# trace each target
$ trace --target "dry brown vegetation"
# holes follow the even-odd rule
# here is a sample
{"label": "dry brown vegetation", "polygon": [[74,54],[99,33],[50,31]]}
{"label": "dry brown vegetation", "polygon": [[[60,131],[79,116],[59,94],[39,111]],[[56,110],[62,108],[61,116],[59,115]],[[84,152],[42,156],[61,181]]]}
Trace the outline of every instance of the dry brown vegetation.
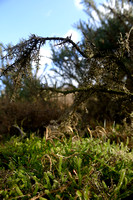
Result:
{"label": "dry brown vegetation", "polygon": [[[69,116],[64,114],[69,108],[71,109],[73,99],[72,95],[62,96],[56,95],[50,100],[45,101],[41,98],[34,102],[29,102],[25,100],[21,101],[11,102],[7,99],[0,99],[0,140],[9,138],[14,135],[20,136],[20,132],[13,126],[16,125],[29,135],[32,133],[42,137],[45,136],[49,138],[64,136],[72,136],[77,135],[81,137],[86,137],[100,138],[105,140],[110,139],[112,143],[113,141],[117,143],[122,142],[126,144],[129,139],[128,145],[131,149],[133,145],[132,136],[133,138],[133,130],[131,124],[126,123],[126,118],[123,124],[114,124],[113,120],[106,118],[106,114],[104,117],[104,111],[102,114],[101,109],[98,112],[98,103],[96,103],[96,100],[87,102],[89,104],[81,104],[75,113],[69,113]],[[104,119],[106,120],[106,124],[104,124]]]}
{"label": "dry brown vegetation", "polygon": [[45,128],[50,122],[52,120],[57,120],[63,113],[66,106],[62,103],[62,104],[57,103],[59,102],[47,101],[43,101],[39,100],[35,102],[20,101],[16,102],[10,102],[9,100],[5,99],[0,101],[0,133],[1,137],[6,137],[10,135],[11,136],[17,134],[17,135],[20,133],[17,133],[13,125],[16,124],[20,127],[26,132],[31,133],[31,132],[35,132],[40,135],[44,133]]}

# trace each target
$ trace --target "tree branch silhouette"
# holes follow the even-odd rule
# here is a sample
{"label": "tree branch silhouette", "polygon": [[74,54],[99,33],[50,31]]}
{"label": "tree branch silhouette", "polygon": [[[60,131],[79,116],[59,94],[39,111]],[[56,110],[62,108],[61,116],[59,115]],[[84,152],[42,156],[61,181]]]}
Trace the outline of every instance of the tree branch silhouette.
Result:
{"label": "tree branch silhouette", "polygon": [[65,37],[67,38],[59,37],[40,37],[35,35],[31,35],[31,37],[27,40],[25,40],[14,46],[10,48],[7,48],[7,53],[3,58],[3,59],[7,59],[11,54],[14,58],[14,62],[6,67],[5,69],[1,69],[1,73],[0,78],[3,74],[4,76],[8,71],[13,70],[17,65],[21,66],[19,68],[20,70],[25,67],[31,60],[35,60],[39,52],[40,48],[44,45],[45,45],[46,41],[53,41],[60,42],[56,45],[60,45],[68,43],[72,45],[84,58],[88,58],[88,57],[84,51],[82,51],[79,47],[71,38],[72,37]]}
{"label": "tree branch silhouette", "polygon": [[[16,72],[16,66],[17,68],[17,72],[25,71],[24,69],[28,66],[30,62],[34,60],[35,62],[38,58],[40,49],[47,41],[52,41],[57,42],[56,46],[57,45],[71,44],[73,48],[75,48],[80,54],[83,58],[90,59],[88,54],[81,49],[71,38],[72,37],[65,37],[67,38],[61,37],[40,37],[35,35],[31,35],[29,39],[25,40],[14,46],[7,49],[7,54],[2,59],[6,59],[12,55],[14,63],[7,65],[5,69],[1,69],[1,74],[0,76],[5,75],[9,71],[15,70]],[[41,91],[47,90],[58,93],[61,93],[65,95],[70,93],[83,92],[89,92],[91,91],[92,93],[99,92],[113,94],[124,96],[128,97],[132,99],[133,98],[133,94],[129,93],[124,90],[120,91],[107,88],[100,85],[88,86],[79,88],[75,88],[71,90],[65,90],[63,91],[59,89],[53,88],[47,87],[49,88],[42,88]],[[125,68],[124,64],[113,56],[114,61],[117,65],[121,65],[132,80],[132,77],[129,71]],[[91,59],[93,58],[95,59],[99,58],[103,58],[103,56],[106,56],[106,53],[99,52],[97,51]],[[110,56],[113,57],[111,56],[113,55],[108,55],[108,59]]]}

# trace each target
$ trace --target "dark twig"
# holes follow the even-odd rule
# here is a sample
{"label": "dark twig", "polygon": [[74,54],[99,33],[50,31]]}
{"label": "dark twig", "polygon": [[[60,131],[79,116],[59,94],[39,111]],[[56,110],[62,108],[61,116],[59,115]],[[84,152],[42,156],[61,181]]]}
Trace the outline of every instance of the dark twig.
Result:
{"label": "dark twig", "polygon": [[123,90],[123,91],[116,90],[114,89],[110,89],[100,86],[85,86],[87,87],[76,88],[69,90],[62,90],[55,88],[50,87],[46,88],[41,88],[41,92],[45,91],[49,91],[57,93],[61,93],[65,95],[73,93],[73,94],[76,93],[82,92],[95,93],[99,92],[111,94],[123,96],[127,96],[128,98],[133,99],[133,93],[129,93]]}

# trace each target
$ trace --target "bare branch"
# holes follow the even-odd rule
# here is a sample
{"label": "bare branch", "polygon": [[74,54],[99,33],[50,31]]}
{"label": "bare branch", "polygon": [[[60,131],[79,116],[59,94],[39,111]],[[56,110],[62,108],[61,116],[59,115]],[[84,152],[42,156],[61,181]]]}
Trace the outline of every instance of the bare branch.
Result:
{"label": "bare branch", "polygon": [[14,59],[14,62],[10,65],[7,66],[6,69],[3,69],[2,68],[0,78],[3,74],[4,76],[8,71],[12,70],[18,66],[18,64],[21,71],[21,68],[25,68],[29,63],[30,61],[35,60],[37,55],[40,50],[41,46],[43,46],[46,42],[47,41],[57,41],[59,42],[58,46],[59,45],[67,43],[71,44],[84,58],[88,58],[88,57],[71,38],[72,37],[65,37],[67,38],[59,37],[41,37],[33,35],[31,35],[31,37],[29,39],[22,42],[12,47],[7,49],[7,55],[2,58],[4,59],[10,56],[10,54],[12,54]]}
{"label": "bare branch", "polygon": [[41,88],[41,92],[46,91],[51,91],[57,93],[61,93],[65,95],[72,93],[74,94],[80,92],[88,92],[88,95],[90,92],[90,94],[99,92],[111,94],[117,95],[124,96],[128,98],[133,99],[133,93],[129,93],[123,90],[123,91],[116,90],[112,89],[105,88],[104,86],[88,86],[80,88],[76,88],[69,90],[61,90],[57,88],[47,87],[49,88]]}

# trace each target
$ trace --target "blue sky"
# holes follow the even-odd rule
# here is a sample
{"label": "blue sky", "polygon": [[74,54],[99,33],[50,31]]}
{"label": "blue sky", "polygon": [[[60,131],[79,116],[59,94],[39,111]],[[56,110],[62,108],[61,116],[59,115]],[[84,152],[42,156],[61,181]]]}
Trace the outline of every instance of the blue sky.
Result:
{"label": "blue sky", "polygon": [[10,43],[14,44],[18,43],[21,38],[27,38],[31,34],[37,34],[37,35],[46,37],[47,36],[64,36],[70,29],[74,29],[72,25],[80,20],[78,19],[87,19],[87,17],[83,10],[81,10],[78,3],[77,2],[77,7],[75,1],[76,0],[0,0],[0,18],[1,23],[0,40],[3,44],[7,44]]}

